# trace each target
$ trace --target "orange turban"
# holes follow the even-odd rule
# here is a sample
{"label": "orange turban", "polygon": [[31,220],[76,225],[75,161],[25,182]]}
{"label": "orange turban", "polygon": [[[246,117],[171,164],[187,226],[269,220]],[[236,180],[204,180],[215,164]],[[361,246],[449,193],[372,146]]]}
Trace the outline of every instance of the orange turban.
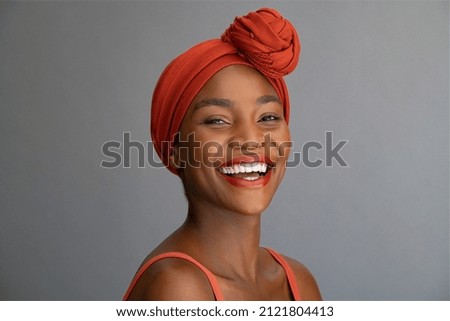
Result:
{"label": "orange turban", "polygon": [[282,77],[293,71],[298,63],[301,47],[300,41],[294,28],[290,22],[282,17],[276,10],[268,8],[262,8],[243,17],[237,17],[220,39],[214,39],[199,43],[174,59],[165,69],[160,77],[153,94],[151,114],[151,134],[154,147],[160,158],[170,171],[177,174],[176,169],[170,166],[169,159],[173,146],[174,138],[191,103],[200,90],[213,75],[225,67],[236,64],[252,66],[264,75],[274,88],[283,104],[285,120],[289,120],[290,104],[286,85]]}

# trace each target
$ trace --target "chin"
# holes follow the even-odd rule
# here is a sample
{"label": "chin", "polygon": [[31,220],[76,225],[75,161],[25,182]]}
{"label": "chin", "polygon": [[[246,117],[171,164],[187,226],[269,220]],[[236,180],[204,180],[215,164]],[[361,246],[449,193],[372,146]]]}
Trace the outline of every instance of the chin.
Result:
{"label": "chin", "polygon": [[234,201],[233,207],[229,209],[237,213],[244,215],[251,216],[256,216],[261,214],[269,207],[271,200],[266,197],[264,198],[253,198],[245,197],[245,193],[243,193],[242,197],[240,197]]}

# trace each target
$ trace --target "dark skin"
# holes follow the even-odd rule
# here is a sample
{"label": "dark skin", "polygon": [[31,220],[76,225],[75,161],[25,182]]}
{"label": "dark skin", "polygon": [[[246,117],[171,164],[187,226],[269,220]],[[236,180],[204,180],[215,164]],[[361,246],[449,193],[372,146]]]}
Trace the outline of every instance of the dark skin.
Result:
{"label": "dark skin", "polygon": [[[234,65],[222,69],[210,79],[192,102],[180,128],[180,141],[187,142],[189,133],[195,133],[195,139],[202,144],[214,140],[214,147],[206,153],[189,142],[182,148],[176,147],[170,160],[173,166],[188,164],[179,170],[189,204],[187,218],[183,225],[156,248],[144,262],[158,254],[174,251],[186,253],[200,262],[215,275],[226,300],[293,300],[284,270],[265,249],[260,247],[261,214],[268,206],[284,175],[289,150],[281,143],[290,141],[289,129],[283,117],[283,107],[270,83],[258,71],[246,66]],[[214,300],[212,289],[204,273],[190,262],[175,258],[169,258],[157,262],[149,267],[137,283],[129,298],[131,300]],[[261,180],[255,180],[248,186],[235,186],[227,181],[216,165],[242,155],[243,150],[230,143],[236,141],[240,143],[255,142],[251,146],[253,153],[266,156],[273,166],[269,181],[263,184]],[[285,257],[295,274],[303,300],[321,300],[320,292],[314,278],[305,266],[293,259]],[[274,148],[265,149],[260,143],[269,132]],[[257,174],[241,174],[236,177],[243,180],[243,176]],[[192,162],[193,158],[202,162]]]}

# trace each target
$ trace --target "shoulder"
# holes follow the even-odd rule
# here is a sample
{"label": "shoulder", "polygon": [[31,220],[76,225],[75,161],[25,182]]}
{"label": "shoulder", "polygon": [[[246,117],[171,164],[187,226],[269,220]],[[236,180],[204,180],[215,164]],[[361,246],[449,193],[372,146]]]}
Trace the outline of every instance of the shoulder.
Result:
{"label": "shoulder", "polygon": [[[208,279],[202,270],[192,263],[186,260],[178,258],[165,258],[152,264],[144,271],[134,287],[128,299],[131,300],[152,300],[163,301],[167,300],[174,301],[191,300],[191,301],[214,300],[214,295]],[[145,268],[145,261],[142,268]]]}
{"label": "shoulder", "polygon": [[307,267],[298,261],[289,257],[283,255],[289,265],[292,269],[295,275],[298,285],[301,297],[301,299],[307,301],[311,301],[322,300],[319,288],[316,281],[314,277]]}

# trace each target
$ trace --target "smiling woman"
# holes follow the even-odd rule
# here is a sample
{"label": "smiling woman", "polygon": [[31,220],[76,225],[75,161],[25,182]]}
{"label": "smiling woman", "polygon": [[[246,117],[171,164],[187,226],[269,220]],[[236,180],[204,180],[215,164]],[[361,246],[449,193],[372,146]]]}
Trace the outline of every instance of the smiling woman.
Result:
{"label": "smiling woman", "polygon": [[[203,146],[212,140],[218,146],[216,155],[202,153],[204,148],[197,149],[200,156],[191,148],[176,149],[170,158],[176,168],[181,163],[192,162],[188,159],[192,156],[200,160],[200,166],[186,166],[180,173],[192,209],[201,208],[207,204],[217,212],[230,210],[229,218],[233,213],[257,215],[267,208],[284,174],[288,153],[280,153],[277,148],[267,148],[263,147],[264,137],[269,134],[274,146],[290,140],[288,127],[283,117],[283,106],[276,100],[266,98],[275,96],[274,89],[263,75],[249,66],[233,65],[220,70],[205,84],[192,103],[193,108],[189,108],[182,123],[179,134],[181,140],[186,141],[190,133],[195,133],[195,141]],[[206,101],[214,97],[220,97],[219,102],[225,99],[231,104],[225,105],[209,105],[196,109],[197,101]],[[199,211],[212,211],[206,208]]]}
{"label": "smiling woman", "polygon": [[295,69],[300,55],[300,42],[292,25],[275,10],[264,8],[237,19],[219,39],[209,40],[193,47],[175,59],[164,71],[155,89],[152,104],[151,130],[155,148],[165,165],[182,180],[188,203],[188,211],[185,223],[151,252],[134,277],[124,297],[129,300],[319,300],[321,296],[313,276],[301,263],[260,246],[261,213],[268,207],[284,175],[290,147],[289,116],[289,100],[286,86],[282,77]]}

